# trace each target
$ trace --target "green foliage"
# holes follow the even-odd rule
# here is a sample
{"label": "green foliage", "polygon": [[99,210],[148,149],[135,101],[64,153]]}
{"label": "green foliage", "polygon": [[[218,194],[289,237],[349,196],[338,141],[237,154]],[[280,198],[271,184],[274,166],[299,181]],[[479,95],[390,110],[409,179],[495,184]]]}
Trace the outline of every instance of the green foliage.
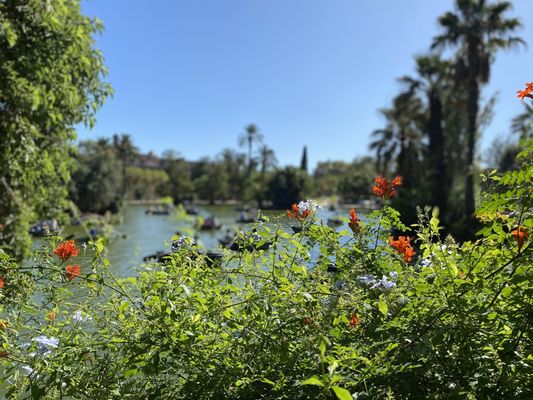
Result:
{"label": "green foliage", "polygon": [[[286,220],[257,225],[253,241],[272,243],[270,249],[227,253],[214,265],[189,241],[185,240],[165,265],[153,263],[139,269],[137,276],[119,281],[113,276],[100,241],[89,245],[88,252],[94,254],[92,262],[81,264],[81,275],[69,281],[64,266],[76,263],[76,258],[62,262],[51,253],[58,239],[54,238],[27,264],[19,265],[0,253],[0,273],[5,285],[0,291],[2,385],[8,389],[7,398],[150,399],[210,399],[214,398],[327,399],[372,398],[376,399],[447,398],[531,398],[532,353],[531,325],[533,284],[531,236],[533,228],[532,143],[519,155],[520,170],[484,176],[493,187],[485,196],[477,215],[486,223],[477,241],[458,244],[449,236],[442,242],[437,210],[419,210],[419,223],[409,228],[400,223],[400,214],[389,206],[367,214],[358,231],[335,232],[311,215],[301,221],[301,233],[286,232]],[[415,244],[417,256],[409,262],[388,243],[390,231],[408,232]],[[519,227],[528,233],[520,247],[514,231]],[[326,270],[332,261],[339,271],[333,273]]]}
{"label": "green foliage", "polygon": [[275,208],[288,208],[292,204],[297,202],[303,198],[309,192],[308,187],[309,183],[307,175],[305,172],[298,168],[292,167],[286,167],[275,172],[270,180],[268,190],[269,196]]}
{"label": "green foliage", "polygon": [[[172,193],[170,190],[170,178],[166,171],[157,169],[152,169],[136,167],[127,167],[126,174],[128,193],[127,197],[133,199],[152,199],[156,198],[161,194]],[[172,186],[173,189],[176,186]]]}
{"label": "green foliage", "polygon": [[190,169],[186,161],[182,158],[172,157],[168,157],[165,161],[165,171],[167,178],[159,192],[172,197],[176,203],[182,202],[187,199],[191,198],[193,193],[193,184],[190,175]]}
{"label": "green foliage", "polygon": [[54,2],[35,0],[7,0],[0,3],[0,129],[2,136],[0,143],[0,223],[4,226],[0,246],[18,257],[28,254],[30,244],[28,230],[29,224],[35,220],[56,217],[65,209],[66,187],[72,167],[69,155],[71,143],[76,138],[74,126],[79,123],[94,124],[93,115],[110,93],[110,87],[101,80],[106,72],[101,54],[95,49],[93,35],[101,30],[100,22],[81,15],[79,0],[69,0]]}
{"label": "green foliage", "polygon": [[106,139],[101,139],[97,141],[84,141],[80,143],[78,153],[75,157],[77,168],[74,172],[70,188],[70,197],[82,212],[89,212],[104,213],[107,211],[117,212],[120,208],[123,200],[122,191],[123,178],[122,171],[122,164],[114,148],[108,143]]}

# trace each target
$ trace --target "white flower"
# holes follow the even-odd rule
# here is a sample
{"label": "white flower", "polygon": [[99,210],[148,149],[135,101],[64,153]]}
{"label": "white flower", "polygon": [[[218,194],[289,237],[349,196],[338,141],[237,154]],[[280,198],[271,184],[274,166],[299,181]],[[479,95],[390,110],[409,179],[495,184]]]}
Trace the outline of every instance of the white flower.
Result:
{"label": "white flower", "polygon": [[31,375],[34,371],[34,369],[27,365],[23,365],[22,368],[28,375]]}
{"label": "white flower", "polygon": [[318,210],[319,208],[318,204],[314,201],[312,200],[308,200],[306,201],[300,201],[298,204],[298,208],[299,214],[302,214],[307,211],[312,212]]}
{"label": "white flower", "polygon": [[361,275],[363,276],[359,276],[355,279],[359,282],[366,285],[373,285],[376,281],[376,277],[372,275]]}
{"label": "white flower", "polygon": [[393,271],[389,274],[392,279],[391,281],[387,276],[383,275],[381,279],[374,283],[371,287],[371,289],[375,289],[381,287],[385,289],[391,289],[396,286],[395,280],[396,280],[398,274],[394,271]]}
{"label": "white flower", "polygon": [[36,337],[31,340],[37,342],[37,346],[38,352],[42,355],[46,355],[50,353],[52,348],[57,348],[59,344],[59,340],[58,338],[42,336],[41,336]]}
{"label": "white flower", "polygon": [[81,310],[77,310],[72,316],[72,320],[78,322],[85,322],[91,320],[92,320],[92,318],[88,316],[84,316]]}
{"label": "white flower", "polygon": [[420,261],[420,265],[423,267],[429,267],[432,263],[433,262],[429,259],[423,259]]}

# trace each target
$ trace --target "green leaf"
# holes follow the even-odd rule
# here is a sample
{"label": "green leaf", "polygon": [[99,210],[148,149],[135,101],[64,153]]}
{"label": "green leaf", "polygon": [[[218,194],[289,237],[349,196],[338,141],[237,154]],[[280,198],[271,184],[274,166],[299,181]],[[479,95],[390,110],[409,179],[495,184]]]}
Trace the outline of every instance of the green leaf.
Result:
{"label": "green leaf", "polygon": [[318,376],[314,375],[313,376],[306,380],[301,382],[300,385],[312,385],[324,387],[324,383],[322,382]]}
{"label": "green leaf", "polygon": [[378,304],[378,308],[380,312],[384,315],[387,315],[388,311],[388,306],[386,302],[382,300],[379,300]]}
{"label": "green leaf", "polygon": [[323,358],[324,354],[325,356],[326,349],[326,345],[325,341],[321,341],[319,347],[320,352]]}
{"label": "green leaf", "polygon": [[503,297],[507,297],[510,296],[513,290],[510,286],[506,286],[502,291],[502,295]]}
{"label": "green leaf", "polygon": [[137,369],[129,369],[124,372],[124,377],[127,378],[135,375],[139,372],[138,371]]}
{"label": "green leaf", "polygon": [[338,386],[332,386],[331,388],[335,394],[338,399],[343,400],[353,400],[353,398],[350,392],[347,390]]}

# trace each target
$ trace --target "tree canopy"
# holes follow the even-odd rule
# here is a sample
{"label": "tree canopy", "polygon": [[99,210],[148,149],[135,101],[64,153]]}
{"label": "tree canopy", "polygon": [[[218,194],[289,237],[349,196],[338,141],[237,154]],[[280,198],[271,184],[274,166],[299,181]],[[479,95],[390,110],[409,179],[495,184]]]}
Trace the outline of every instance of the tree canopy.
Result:
{"label": "tree canopy", "polygon": [[32,0],[6,0],[0,2],[0,132],[2,136],[0,143],[0,199],[0,222],[3,232],[0,246],[18,257],[26,255],[30,245],[28,230],[31,219],[58,217],[64,208],[72,166],[70,155],[73,141],[76,137],[75,125],[81,123],[91,126],[94,122],[94,113],[111,93],[110,86],[102,79],[106,74],[102,55],[95,47],[93,35],[103,29],[100,21],[82,15],[79,0],[50,1]]}

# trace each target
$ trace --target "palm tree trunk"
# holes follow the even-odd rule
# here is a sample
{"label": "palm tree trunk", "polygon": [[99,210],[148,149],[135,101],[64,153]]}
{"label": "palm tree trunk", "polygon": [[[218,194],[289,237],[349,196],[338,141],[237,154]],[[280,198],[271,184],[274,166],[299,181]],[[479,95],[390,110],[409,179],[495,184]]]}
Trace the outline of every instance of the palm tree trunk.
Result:
{"label": "palm tree trunk", "polygon": [[447,171],[444,151],[445,147],[445,140],[442,123],[443,117],[442,108],[442,104],[439,93],[434,88],[429,95],[429,119],[428,123],[429,145],[431,164],[432,203],[433,205],[438,207],[440,211],[441,219],[445,214],[447,210],[447,202],[448,188],[446,182]]}
{"label": "palm tree trunk", "polygon": [[472,39],[469,45],[468,52],[468,89],[467,112],[468,126],[467,149],[467,167],[466,176],[465,199],[465,213],[468,218],[472,217],[475,211],[474,188],[474,166],[475,148],[478,125],[477,121],[479,110],[479,100],[480,92],[478,79],[477,77],[479,69],[479,62],[477,41]]}
{"label": "palm tree trunk", "polygon": [[398,173],[403,179],[403,186],[406,188],[411,188],[411,184],[412,180],[407,167],[407,149],[405,144],[406,140],[405,133],[400,131],[400,148],[397,160],[397,169]]}

